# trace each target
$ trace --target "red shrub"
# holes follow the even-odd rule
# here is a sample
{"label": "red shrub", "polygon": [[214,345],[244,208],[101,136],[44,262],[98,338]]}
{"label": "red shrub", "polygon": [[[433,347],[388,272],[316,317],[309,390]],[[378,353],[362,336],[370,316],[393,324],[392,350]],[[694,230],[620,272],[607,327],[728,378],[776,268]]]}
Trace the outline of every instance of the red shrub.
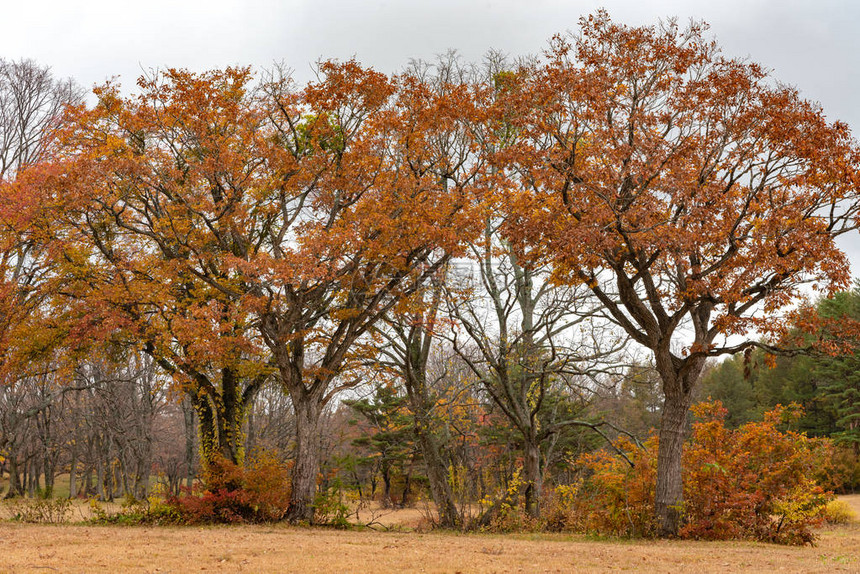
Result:
{"label": "red shrub", "polygon": [[277,521],[283,518],[290,500],[288,469],[271,455],[262,454],[244,468],[223,459],[209,465],[205,478],[205,490],[199,495],[192,493],[168,500],[168,504],[178,511],[184,522],[191,524],[212,523],[253,523]]}

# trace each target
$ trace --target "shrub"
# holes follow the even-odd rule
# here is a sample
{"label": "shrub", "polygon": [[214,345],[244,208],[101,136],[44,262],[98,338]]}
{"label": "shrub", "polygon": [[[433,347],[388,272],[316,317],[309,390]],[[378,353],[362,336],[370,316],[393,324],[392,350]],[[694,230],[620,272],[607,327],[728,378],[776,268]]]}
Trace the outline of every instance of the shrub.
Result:
{"label": "shrub", "polygon": [[854,446],[834,445],[828,464],[822,467],[819,472],[819,481],[829,489],[837,493],[842,494],[860,491],[860,456]]}
{"label": "shrub", "polygon": [[202,493],[187,493],[183,496],[167,498],[167,507],[174,509],[182,517],[182,521],[190,524],[213,523],[248,523],[271,522],[282,519],[289,505],[290,495],[288,468],[271,455],[264,453],[259,455],[244,468],[223,459],[211,463],[204,478],[205,488]]}
{"label": "shrub", "polygon": [[[821,513],[832,496],[816,483],[815,477],[828,458],[829,442],[819,439],[811,439],[800,433],[780,430],[784,423],[800,415],[797,407],[779,407],[766,414],[763,422],[749,423],[736,430],[726,429],[724,422],[726,411],[718,401],[693,406],[693,414],[700,419],[693,424],[683,461],[685,497],[684,525],[678,534],[683,538],[726,539],[741,538],[788,544],[812,543],[814,538],[811,528],[822,520]],[[552,518],[555,524],[571,524],[580,530],[599,534],[633,536],[650,536],[656,533],[653,508],[658,440],[652,436],[640,450],[624,438],[614,445],[629,458],[633,466],[615,453],[599,452],[580,457],[587,475],[573,495]]]}
{"label": "shrub", "polygon": [[847,524],[857,520],[857,515],[846,502],[839,500],[831,500],[825,507],[822,515],[825,522],[829,524]]}
{"label": "shrub", "polygon": [[573,531],[581,531],[585,529],[577,510],[579,499],[579,491],[584,483],[580,480],[573,484],[561,485],[548,491],[543,505],[542,518],[544,529],[552,532]]}
{"label": "shrub", "polygon": [[352,527],[349,518],[353,513],[346,501],[343,484],[340,479],[336,478],[331,481],[329,487],[317,494],[314,501],[314,522],[318,524],[331,526],[336,528],[345,529]]}
{"label": "shrub", "polygon": [[127,525],[173,525],[185,523],[185,519],[174,504],[154,495],[143,501],[131,499],[124,501],[119,510],[114,512],[109,512],[95,499],[91,499],[89,503],[92,517],[89,521],[98,524]]}
{"label": "shrub", "polygon": [[618,450],[625,453],[630,462],[614,453],[603,451],[583,455],[580,459],[587,476],[578,491],[574,501],[570,506],[571,511],[579,515],[578,523],[583,531],[595,534],[619,536],[653,536],[656,531],[653,504],[656,480],[657,438],[652,436],[645,444],[643,449],[638,448],[627,438],[619,439],[615,445]]}
{"label": "shrub", "polygon": [[831,497],[814,480],[817,471],[827,459],[827,441],[811,439],[800,433],[780,430],[780,426],[800,416],[800,409],[795,405],[788,407],[779,406],[764,415],[764,421],[748,423],[733,431],[726,428],[724,422],[727,412],[718,401],[693,406],[692,413],[701,420],[692,425],[692,435],[684,456],[686,523],[680,534],[685,537],[711,539],[745,538],[788,544],[811,543],[814,539],[811,527],[820,522],[819,515]]}
{"label": "shrub", "polygon": [[23,499],[16,501],[13,508],[14,518],[23,522],[34,523],[48,523],[57,524],[66,522],[70,517],[72,510],[72,504],[70,500],[66,498],[45,498],[40,497],[31,499]]}
{"label": "shrub", "polygon": [[518,466],[511,477],[502,496],[488,511],[489,521],[481,530],[493,532],[518,532],[539,530],[541,526],[539,522],[527,514],[525,508],[525,492],[527,484],[522,475],[522,466]]}

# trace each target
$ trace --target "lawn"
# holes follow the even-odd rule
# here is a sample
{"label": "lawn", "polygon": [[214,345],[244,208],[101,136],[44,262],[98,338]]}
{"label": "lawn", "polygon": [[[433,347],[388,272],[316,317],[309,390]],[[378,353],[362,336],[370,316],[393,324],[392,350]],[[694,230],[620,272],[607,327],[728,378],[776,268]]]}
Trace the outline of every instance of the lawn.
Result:
{"label": "lawn", "polygon": [[[817,547],[790,547],[742,542],[592,540],[579,536],[557,535],[461,535],[441,532],[423,533],[404,531],[343,531],[282,526],[204,527],[120,527],[72,525],[52,526],[0,522],[0,541],[3,551],[0,561],[0,573],[51,572],[357,572],[489,573],[494,572],[592,572],[615,571],[656,572],[860,572],[860,523],[822,528]],[[860,495],[843,497],[860,515]]]}

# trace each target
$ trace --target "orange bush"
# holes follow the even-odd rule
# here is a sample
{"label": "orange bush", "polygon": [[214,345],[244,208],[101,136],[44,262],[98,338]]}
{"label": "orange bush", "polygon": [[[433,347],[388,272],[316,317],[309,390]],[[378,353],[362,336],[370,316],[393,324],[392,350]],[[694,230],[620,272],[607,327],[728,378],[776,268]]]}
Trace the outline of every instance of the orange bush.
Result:
{"label": "orange bush", "polygon": [[645,449],[636,448],[632,442],[625,438],[616,441],[616,447],[627,454],[633,466],[615,453],[604,451],[583,455],[580,460],[589,476],[576,488],[576,492],[567,495],[569,500],[567,506],[575,518],[571,521],[582,531],[619,536],[652,536],[656,531],[654,517],[654,495],[656,479],[657,437],[651,437],[645,444]]}
{"label": "orange bush", "polygon": [[178,512],[183,522],[191,524],[212,523],[253,523],[278,521],[283,518],[290,502],[289,469],[272,455],[264,453],[259,455],[244,468],[223,459],[210,464],[205,476],[205,488],[201,495],[190,493],[183,496],[169,499],[168,504]]}
{"label": "orange bush", "polygon": [[[741,538],[789,544],[811,543],[814,538],[811,527],[818,523],[821,511],[832,496],[814,481],[827,458],[829,442],[821,439],[811,439],[800,433],[780,430],[780,426],[798,414],[798,407],[779,407],[766,414],[762,422],[749,423],[736,430],[726,429],[724,422],[726,411],[718,401],[693,406],[693,412],[700,420],[692,425],[692,432],[686,447],[683,464],[685,494],[684,525],[679,534],[684,538],[723,539]],[[658,440],[652,436],[641,450],[624,438],[615,444],[633,463],[633,468],[615,453],[601,452],[581,457],[587,476],[566,505],[569,516],[566,526],[594,533],[614,535],[649,536],[654,534],[653,507]],[[560,522],[556,511],[555,522]]]}
{"label": "orange bush", "polygon": [[800,416],[799,406],[777,407],[764,415],[764,421],[748,423],[733,431],[726,428],[724,422],[726,411],[718,401],[694,406],[692,411],[700,420],[693,424],[691,437],[684,456],[686,523],[680,533],[683,537],[713,539],[745,538],[791,544],[811,543],[814,538],[811,527],[819,521],[820,512],[832,497],[816,484],[815,477],[827,458],[827,441],[809,438],[803,434],[779,429],[780,425]]}

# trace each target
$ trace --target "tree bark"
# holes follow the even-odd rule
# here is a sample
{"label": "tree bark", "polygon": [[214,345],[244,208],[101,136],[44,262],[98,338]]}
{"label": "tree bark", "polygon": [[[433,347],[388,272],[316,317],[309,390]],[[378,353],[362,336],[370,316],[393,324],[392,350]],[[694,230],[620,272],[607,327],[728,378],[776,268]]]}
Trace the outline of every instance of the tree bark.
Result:
{"label": "tree bark", "polygon": [[218,438],[221,456],[235,464],[242,465],[244,457],[244,436],[242,432],[245,410],[236,374],[232,369],[222,369],[221,384],[222,389],[220,409],[217,414],[218,432]]}
{"label": "tree bark", "polygon": [[189,493],[192,491],[194,476],[194,448],[196,429],[194,422],[195,411],[191,399],[182,401],[182,406],[185,428],[185,441],[186,487]]}
{"label": "tree bark", "polygon": [[85,496],[90,496],[92,492],[92,477],[93,469],[91,465],[86,465],[85,468],[83,482],[83,492]]}
{"label": "tree bark", "polygon": [[[448,463],[439,442],[433,432],[434,425],[431,412],[434,405],[427,388],[427,369],[432,333],[423,327],[413,326],[403,338],[404,347],[406,352],[402,364],[404,384],[415,423],[414,431],[421,451],[427,472],[431,496],[436,506],[439,517],[439,525],[445,528],[458,528],[461,523],[452,488],[448,475]],[[439,291],[437,291],[430,312],[430,322],[434,317],[439,304]]]}
{"label": "tree bark", "polygon": [[416,411],[416,426],[415,430],[422,453],[427,471],[431,494],[439,515],[439,525],[446,528],[457,528],[460,524],[460,517],[454,499],[453,491],[448,480],[447,464],[445,462],[438,444],[428,424],[426,413],[421,418]]}
{"label": "tree bark", "polygon": [[78,455],[77,438],[75,438],[72,445],[71,454],[70,469],[69,498],[73,499],[77,497],[77,471]]}
{"label": "tree bark", "polygon": [[188,394],[198,418],[200,441],[200,456],[203,463],[207,466],[219,457],[238,465],[244,464],[244,435],[242,428],[247,408],[258,388],[262,385],[264,378],[259,378],[249,384],[243,389],[239,377],[232,368],[223,368],[221,374],[221,385],[220,392],[199,392],[199,389],[191,389]]}
{"label": "tree bark", "polygon": [[10,449],[10,452],[8,457],[9,465],[9,488],[6,494],[5,498],[9,499],[14,497],[23,495],[23,490],[18,469],[18,455],[17,450]]}
{"label": "tree bark", "polygon": [[291,393],[296,416],[296,443],[295,464],[293,468],[291,500],[286,515],[287,520],[291,522],[304,522],[313,523],[314,515],[314,502],[320,465],[320,448],[321,444],[320,429],[320,421],[323,405],[306,393]]}
{"label": "tree bark", "polygon": [[533,518],[538,518],[540,515],[540,502],[542,494],[541,454],[539,445],[536,441],[526,439],[524,447],[524,465],[526,485],[525,498],[525,509],[528,515]]}
{"label": "tree bark", "polygon": [[693,392],[700,378],[705,362],[703,357],[681,361],[671,356],[668,352],[655,352],[656,368],[662,379],[664,396],[664,401],[659,438],[656,485],[655,492],[655,515],[659,536],[676,536],[681,525],[684,506],[682,465],[687,415],[692,402]]}
{"label": "tree bark", "polygon": [[409,469],[405,474],[404,479],[404,488],[402,493],[401,498],[400,506],[405,508],[408,503],[408,499],[411,493],[411,484],[412,464]]}
{"label": "tree bark", "polygon": [[384,464],[381,470],[381,474],[384,486],[384,490],[382,504],[383,508],[389,508],[393,506],[391,496],[391,468],[386,464]]}
{"label": "tree bark", "polygon": [[98,498],[101,502],[107,500],[105,488],[105,471],[103,462],[103,458],[100,451],[100,440],[96,444],[96,485]]}
{"label": "tree bark", "polygon": [[658,458],[655,497],[655,512],[658,523],[659,535],[664,536],[675,536],[680,528],[683,509],[682,459],[686,416],[689,406],[689,400],[681,396],[667,395],[665,399],[659,436]]}

